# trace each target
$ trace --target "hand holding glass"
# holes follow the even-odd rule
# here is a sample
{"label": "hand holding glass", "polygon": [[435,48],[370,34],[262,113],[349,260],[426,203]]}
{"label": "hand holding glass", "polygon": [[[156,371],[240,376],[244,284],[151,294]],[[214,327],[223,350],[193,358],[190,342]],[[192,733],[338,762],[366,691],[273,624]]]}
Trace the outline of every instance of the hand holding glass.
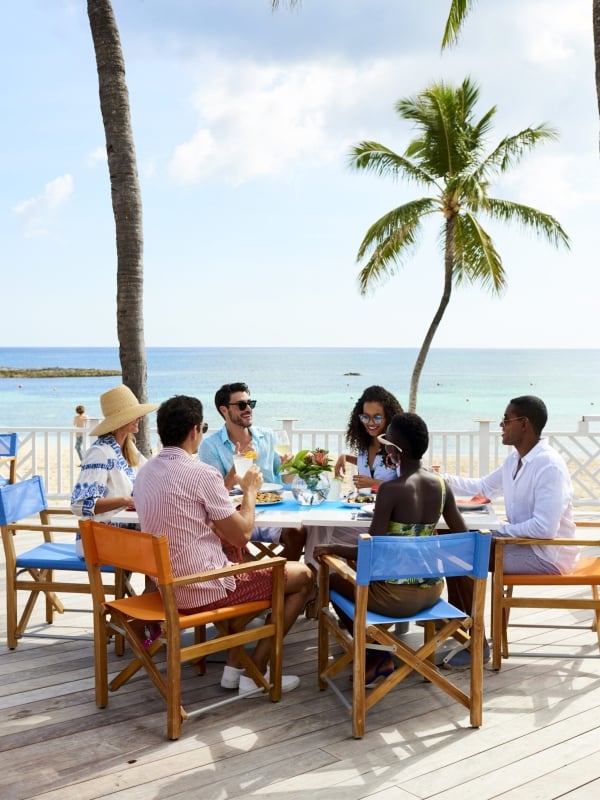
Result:
{"label": "hand holding glass", "polygon": [[274,431],[275,449],[276,453],[280,456],[291,455],[291,447],[289,438],[287,432],[284,430],[278,430]]}
{"label": "hand holding glass", "polygon": [[239,478],[243,477],[251,466],[254,464],[254,460],[243,455],[234,455],[233,458],[236,473]]}

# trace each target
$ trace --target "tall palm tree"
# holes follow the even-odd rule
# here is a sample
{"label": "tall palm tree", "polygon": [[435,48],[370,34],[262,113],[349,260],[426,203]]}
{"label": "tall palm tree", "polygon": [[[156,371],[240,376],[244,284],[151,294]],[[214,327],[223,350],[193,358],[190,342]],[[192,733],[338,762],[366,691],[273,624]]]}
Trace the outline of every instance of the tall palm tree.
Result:
{"label": "tall palm tree", "polygon": [[395,107],[401,118],[413,122],[418,132],[401,156],[380,143],[365,140],[352,148],[350,158],[351,167],[387,177],[403,178],[423,185],[430,194],[402,205],[387,213],[370,227],[358,251],[357,261],[368,259],[359,274],[359,289],[364,295],[381,280],[394,274],[413,249],[424,221],[432,214],[441,214],[443,218],[442,239],[444,246],[444,279],[441,300],[422,344],[411,376],[409,410],[415,411],[419,380],[431,343],[450,301],[453,285],[464,282],[477,283],[499,294],[507,282],[502,261],[489,234],[483,228],[481,218],[485,215],[491,219],[506,222],[516,221],[557,246],[561,243],[568,247],[568,238],[555,218],[536,209],[507,200],[489,197],[490,180],[519,163],[523,156],[539,142],[556,138],[556,131],[544,125],[525,129],[514,135],[503,138],[491,152],[486,153],[486,140],[497,108],[491,107],[478,122],[474,117],[474,108],[479,96],[479,87],[467,77],[458,88],[437,82],[416,96],[399,100]]}
{"label": "tall palm tree", "polygon": [[[147,369],[144,336],[143,301],[143,250],[142,205],[132,130],[124,61],[117,24],[110,0],[88,0],[87,7],[97,65],[101,111],[105,132],[113,211],[115,221],[117,254],[117,331],[119,342],[119,352],[123,381],[143,404],[147,399]],[[147,418],[142,418],[137,439],[139,449],[147,455],[151,452]]]}
{"label": "tall palm tree", "polygon": [[[475,3],[475,0],[451,0],[449,15],[446,24],[442,41],[442,49],[443,49],[456,43],[466,17],[468,13]],[[595,80],[598,110],[600,116],[600,0],[593,0],[592,5],[592,18],[595,65]]]}

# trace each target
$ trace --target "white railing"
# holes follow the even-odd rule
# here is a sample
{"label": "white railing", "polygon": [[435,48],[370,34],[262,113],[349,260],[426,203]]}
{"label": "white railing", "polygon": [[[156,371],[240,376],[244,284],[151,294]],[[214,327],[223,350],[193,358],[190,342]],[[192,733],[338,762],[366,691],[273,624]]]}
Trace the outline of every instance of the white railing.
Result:
{"label": "white railing", "polygon": [[[81,430],[74,428],[17,428],[9,430],[18,434],[19,444],[17,475],[19,480],[38,474],[43,477],[50,501],[68,501],[79,470],[79,461],[74,448],[76,435],[81,435]],[[430,447],[424,458],[425,465],[440,465],[442,471],[467,475],[484,475],[500,465],[509,451],[502,443],[497,424],[483,419],[478,422],[476,429],[464,431],[430,431]],[[600,506],[600,416],[582,416],[576,431],[562,432],[544,432],[549,441],[563,456],[567,462],[574,486],[576,505]],[[328,450],[334,457],[345,450],[344,431],[298,429],[294,427],[294,419],[282,420],[282,426],[288,432],[293,452],[307,448],[321,447]],[[156,431],[151,429],[151,445],[155,453],[161,446]],[[5,476],[6,468],[0,467],[0,475]]]}

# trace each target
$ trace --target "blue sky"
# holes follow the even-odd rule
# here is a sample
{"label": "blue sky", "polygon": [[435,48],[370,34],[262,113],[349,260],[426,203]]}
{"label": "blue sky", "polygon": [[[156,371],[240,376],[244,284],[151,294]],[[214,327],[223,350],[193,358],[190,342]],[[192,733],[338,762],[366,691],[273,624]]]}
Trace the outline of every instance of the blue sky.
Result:
{"label": "blue sky", "polygon": [[[500,299],[477,287],[457,288],[433,347],[598,347],[600,177],[590,0],[480,0],[467,21],[459,46],[441,55],[440,40],[450,0],[303,0],[299,10],[271,12],[269,0],[112,0],[124,51],[144,210],[145,332],[147,346],[419,346],[443,291],[438,220],[426,228],[416,257],[367,298],[358,295],[356,253],[367,228],[385,212],[425,192],[421,188],[380,179],[348,169],[348,149],[362,139],[375,139],[402,153],[413,131],[393,111],[397,99],[417,93],[433,80],[461,81],[468,73],[481,85],[480,114],[497,105],[492,147],[502,136],[545,121],[559,129],[560,141],[542,146],[493,189],[495,194],[537,207],[557,217],[571,238],[571,251],[559,250],[516,229],[488,226],[503,257],[509,286]],[[22,0],[5,4],[0,42],[3,111],[0,129],[0,240],[2,271],[2,339],[4,346],[116,346],[116,262],[114,230],[94,58],[85,0]]]}

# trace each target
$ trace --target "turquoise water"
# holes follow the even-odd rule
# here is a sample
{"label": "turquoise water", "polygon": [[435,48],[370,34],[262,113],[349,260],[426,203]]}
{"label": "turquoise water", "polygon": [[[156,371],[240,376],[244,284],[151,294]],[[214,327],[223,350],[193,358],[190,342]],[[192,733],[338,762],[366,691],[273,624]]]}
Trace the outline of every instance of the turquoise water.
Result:
{"label": "turquoise water", "polygon": [[[257,403],[254,422],[276,428],[282,418],[293,418],[297,428],[345,428],[352,405],[365,387],[377,383],[394,392],[403,405],[407,405],[411,373],[417,349],[365,348],[151,348],[147,350],[149,400],[159,402],[176,393],[193,394],[204,402],[206,418],[212,428],[220,422],[213,404],[214,392],[223,382],[246,380]],[[600,350],[496,350],[436,349],[431,351],[421,377],[417,411],[425,418],[431,430],[471,430],[478,419],[499,420],[509,399],[520,394],[537,394],[545,400],[550,414],[548,429],[571,431],[583,414],[600,414]],[[119,382],[119,377],[96,378],[30,379],[0,379],[0,430],[15,426],[70,426],[76,405],[83,402],[90,417],[100,417],[99,395]],[[117,348],[0,348],[0,367],[41,367],[120,368]]]}

